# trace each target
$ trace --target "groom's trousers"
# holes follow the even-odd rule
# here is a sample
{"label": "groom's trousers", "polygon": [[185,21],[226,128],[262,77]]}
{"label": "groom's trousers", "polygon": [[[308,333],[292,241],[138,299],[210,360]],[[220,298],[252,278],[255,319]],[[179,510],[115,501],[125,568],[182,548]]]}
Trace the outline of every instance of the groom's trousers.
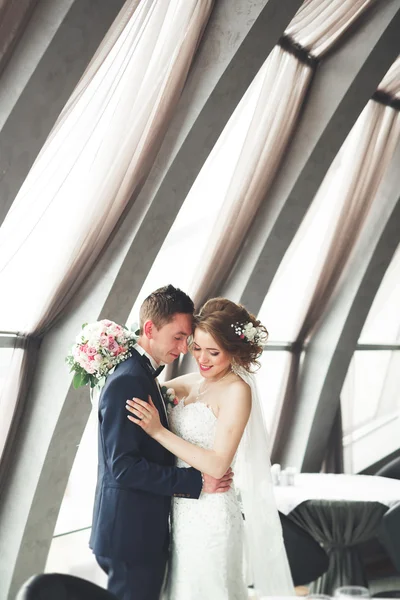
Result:
{"label": "groom's trousers", "polygon": [[167,555],[155,559],[150,563],[135,564],[111,558],[96,556],[96,560],[108,577],[108,584],[107,589],[115,595],[118,600],[159,600],[165,576],[167,560]]}

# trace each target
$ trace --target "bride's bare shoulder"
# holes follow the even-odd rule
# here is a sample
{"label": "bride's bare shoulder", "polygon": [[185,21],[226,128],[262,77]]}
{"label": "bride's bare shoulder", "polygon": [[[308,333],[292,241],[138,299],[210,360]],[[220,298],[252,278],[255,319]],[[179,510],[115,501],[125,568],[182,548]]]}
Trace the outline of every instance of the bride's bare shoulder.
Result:
{"label": "bride's bare shoulder", "polygon": [[227,383],[227,388],[229,388],[229,398],[233,393],[236,397],[248,400],[250,400],[251,396],[251,390],[249,385],[242,378],[238,377]]}

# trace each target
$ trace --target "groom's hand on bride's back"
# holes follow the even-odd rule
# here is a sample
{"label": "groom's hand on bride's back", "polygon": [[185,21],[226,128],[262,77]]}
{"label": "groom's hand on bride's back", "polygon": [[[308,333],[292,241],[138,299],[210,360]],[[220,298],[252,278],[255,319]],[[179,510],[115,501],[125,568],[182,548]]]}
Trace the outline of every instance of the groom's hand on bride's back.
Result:
{"label": "groom's hand on bride's back", "polygon": [[211,493],[222,493],[226,492],[230,490],[233,478],[233,472],[230,467],[225,474],[221,479],[216,479],[208,474],[203,474],[203,480],[204,482],[202,492],[210,494]]}

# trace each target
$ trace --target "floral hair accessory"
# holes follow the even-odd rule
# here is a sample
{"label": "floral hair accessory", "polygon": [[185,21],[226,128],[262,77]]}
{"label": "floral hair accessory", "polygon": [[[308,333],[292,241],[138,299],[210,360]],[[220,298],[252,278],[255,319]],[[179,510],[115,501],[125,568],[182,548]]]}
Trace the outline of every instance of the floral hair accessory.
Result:
{"label": "floral hair accessory", "polygon": [[261,344],[266,342],[266,335],[264,330],[261,326],[256,326],[251,322],[243,323],[237,322],[230,325],[234,330],[235,334],[245,341],[249,343],[256,344]]}
{"label": "floral hair accessory", "polygon": [[162,386],[161,389],[162,394],[164,399],[167,406],[169,405],[173,407],[174,407],[179,404],[179,400],[177,397],[173,388],[167,388],[166,386]]}

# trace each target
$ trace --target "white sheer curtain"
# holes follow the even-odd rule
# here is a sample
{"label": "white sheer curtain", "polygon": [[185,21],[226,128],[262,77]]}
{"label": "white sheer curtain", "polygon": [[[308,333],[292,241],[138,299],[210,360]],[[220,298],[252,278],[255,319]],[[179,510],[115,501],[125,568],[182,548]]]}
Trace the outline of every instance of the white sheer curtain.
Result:
{"label": "white sheer curtain", "polygon": [[[400,91],[400,77],[395,84],[394,74],[399,73],[399,58],[393,65],[379,86],[376,96],[383,101],[370,100],[364,109],[332,164],[294,240],[284,258],[263,304],[260,314],[269,314],[272,320],[277,311],[284,311],[291,323],[289,333],[291,339],[299,347],[311,339],[325,310],[335,294],[346,266],[351,260],[354,246],[376,198],[378,189],[391,162],[396,148],[400,140],[400,112],[390,105]],[[276,412],[281,415],[276,433],[273,459],[279,461],[282,448],[289,434],[298,381],[301,370],[301,354],[292,354],[290,371],[285,398]],[[296,289],[295,304],[290,298],[286,301],[289,279],[291,287]],[[384,88],[387,83],[391,86],[391,94]],[[306,255],[303,248],[308,246],[310,250]],[[317,233],[310,236],[311,230]]]}
{"label": "white sheer curtain", "polygon": [[0,487],[6,479],[14,441],[35,369],[41,337],[54,324],[89,272],[131,200],[135,199],[151,167],[186,79],[192,60],[213,7],[213,0],[127,0],[59,118],[12,205],[0,229],[0,330],[19,332],[24,341],[23,350],[16,352],[8,374],[8,393],[6,410],[0,410],[2,421],[0,444]]}
{"label": "white sheer curtain", "polygon": [[[189,288],[199,306],[207,296],[215,294],[232,266],[240,247],[281,163],[286,149],[298,120],[303,102],[311,81],[315,65],[370,6],[374,0],[306,0],[287,29],[280,45],[274,49],[262,67],[230,120],[189,193],[197,195],[199,206],[209,182],[218,181],[215,193],[224,194],[223,204],[216,219],[207,250]],[[237,147],[236,125],[242,119],[247,120],[247,130]],[[249,115],[249,104],[252,108]]]}
{"label": "white sheer curtain", "polygon": [[394,63],[387,73],[379,86],[378,91],[382,91],[391,96],[395,99],[400,100],[400,57]]}
{"label": "white sheer curtain", "polygon": [[344,34],[375,0],[306,0],[303,4],[288,27],[285,33],[290,36],[304,48],[309,50],[313,56],[320,57],[327,53],[341,36]]}
{"label": "white sheer curtain", "polygon": [[[303,343],[311,333],[331,296],[369,210],[376,196],[376,192],[391,161],[400,135],[400,120],[399,111],[372,99],[364,109],[332,164],[319,189],[317,194],[279,268],[260,311],[260,316],[269,315],[274,323],[274,315],[285,314],[285,321],[279,329],[279,339]],[[379,92],[389,93],[389,84],[392,96],[400,92],[400,60],[396,60],[378,88]],[[296,298],[291,297],[289,289],[296,288]],[[307,264],[307,269],[302,268]]]}
{"label": "white sheer curtain", "polygon": [[0,328],[31,333],[48,328],[78,288],[103,248],[132,196],[136,196],[150,169],[183,86],[194,54],[213,6],[213,0],[130,0],[125,5],[55,126],[16,198],[0,230],[0,288],[8,291],[0,298]]}

